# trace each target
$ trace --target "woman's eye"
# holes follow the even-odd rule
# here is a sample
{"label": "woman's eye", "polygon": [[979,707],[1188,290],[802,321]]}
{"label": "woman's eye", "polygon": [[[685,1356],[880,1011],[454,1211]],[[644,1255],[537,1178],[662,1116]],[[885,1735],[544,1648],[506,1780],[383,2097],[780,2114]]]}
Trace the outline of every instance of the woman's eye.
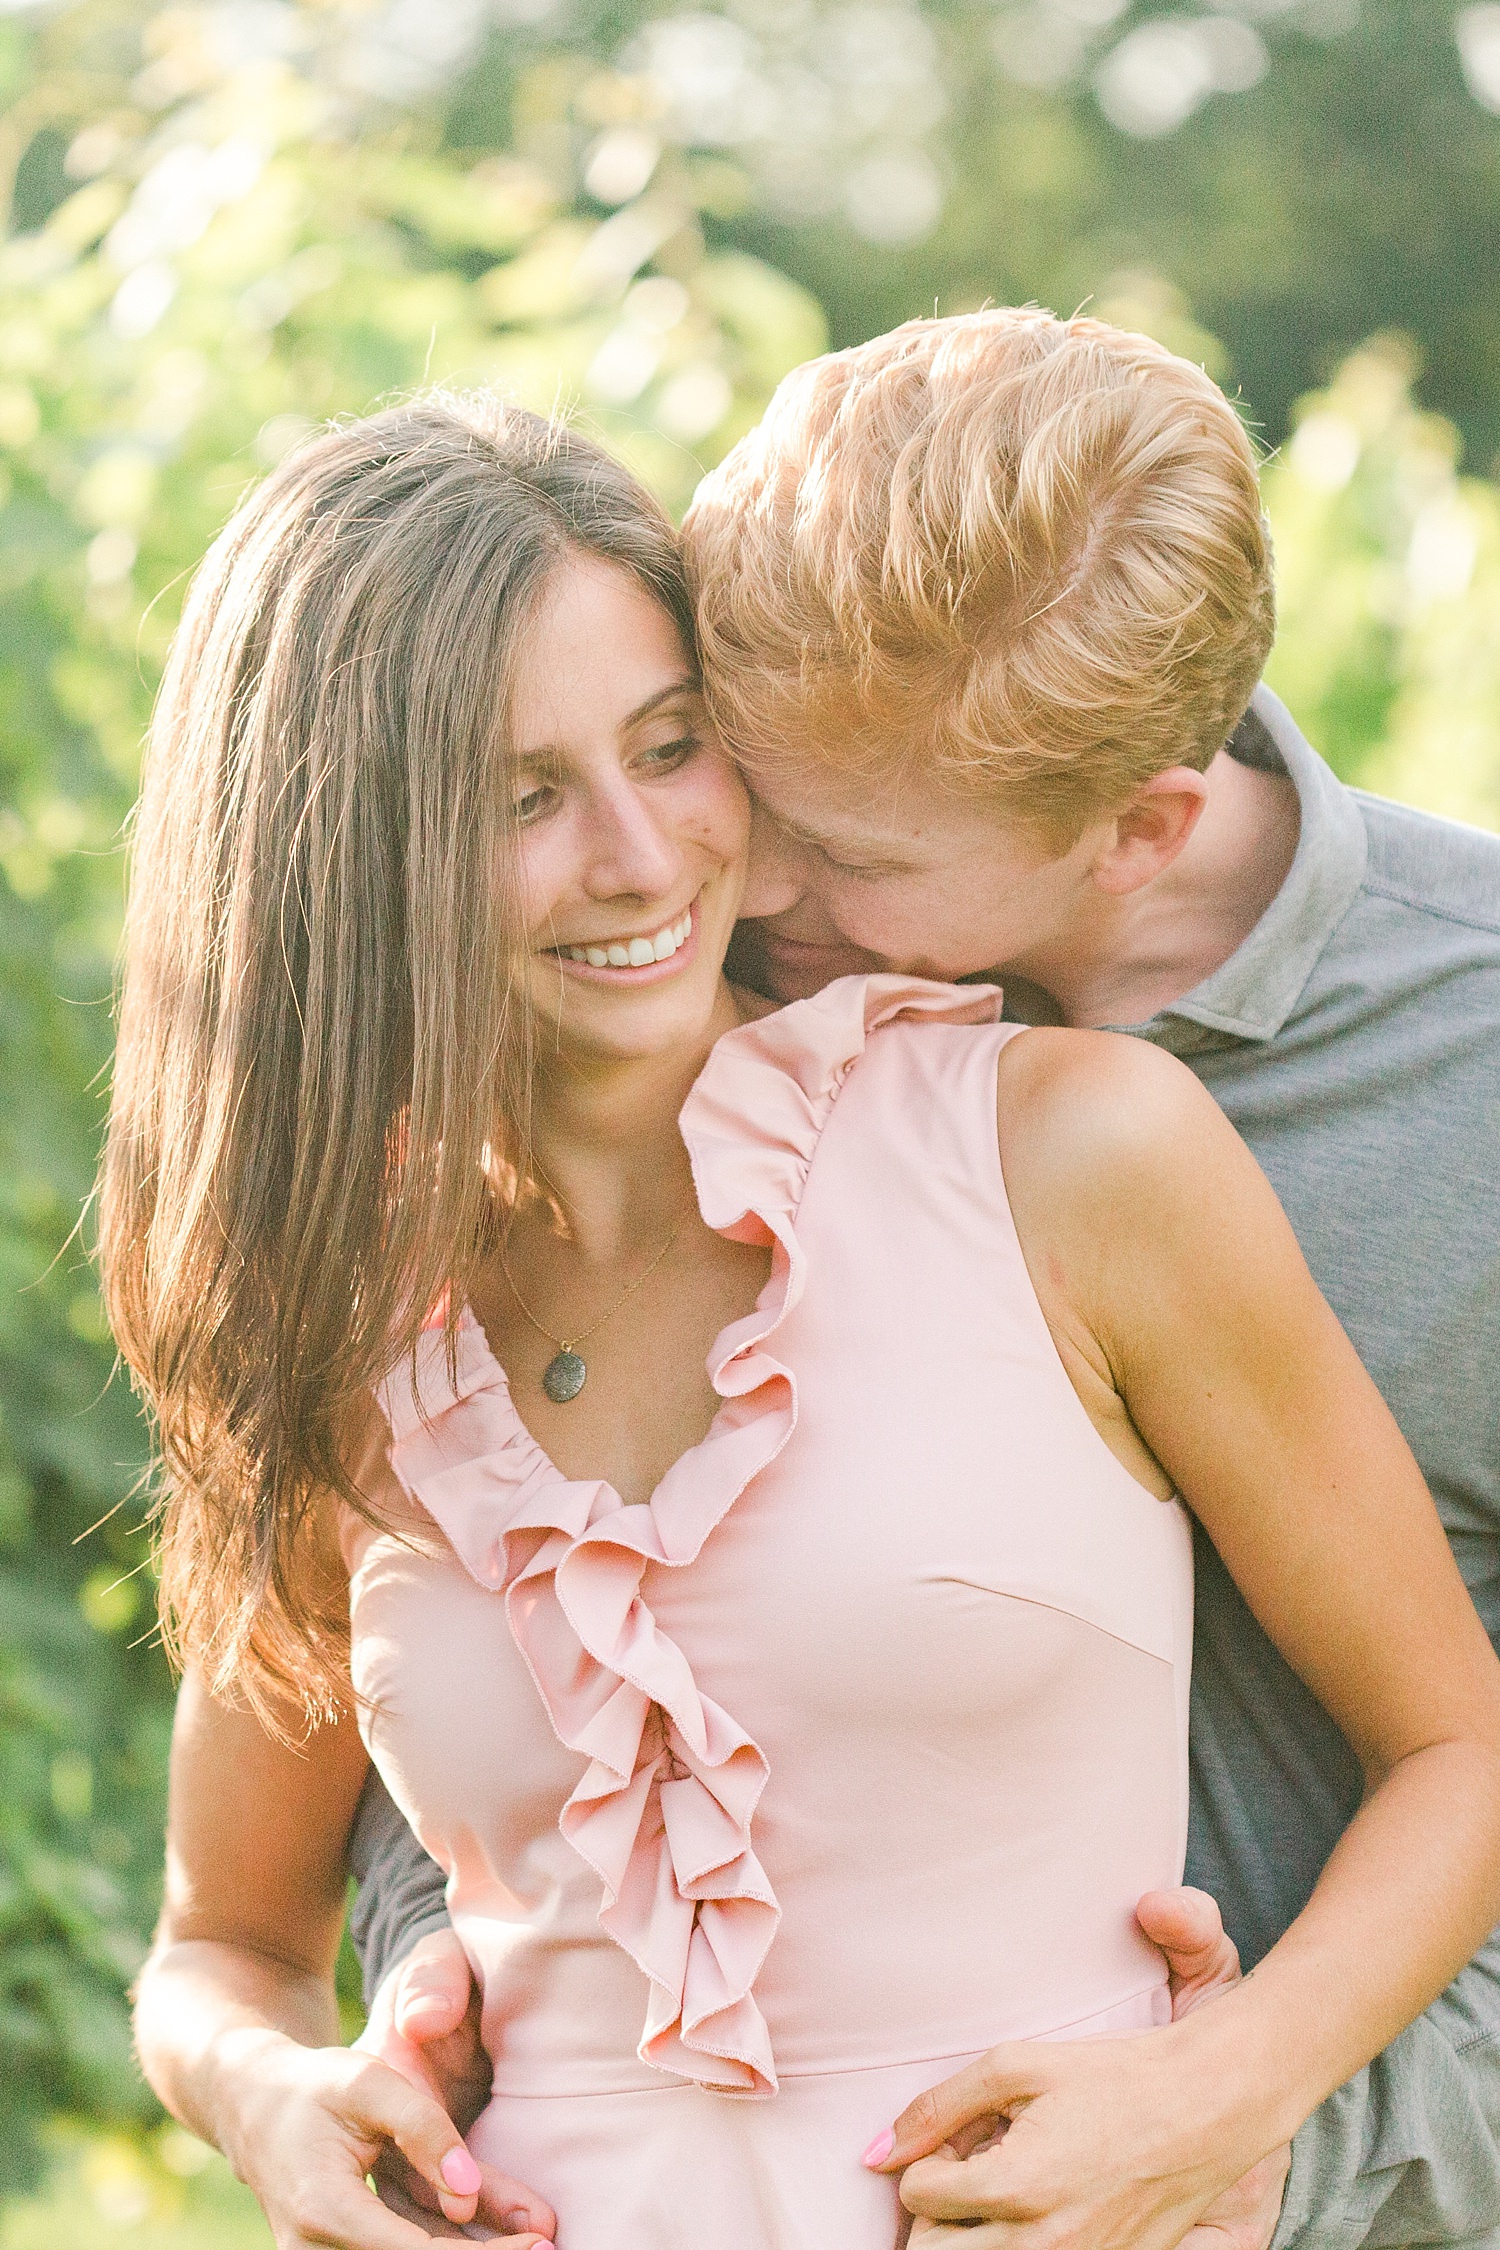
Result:
{"label": "woman's eye", "polygon": [[640,763],[653,772],[671,771],[685,763],[699,745],[697,736],[686,735],[642,752]]}
{"label": "woman's eye", "polygon": [[550,809],[558,793],[554,784],[539,783],[519,792],[513,800],[513,812],[517,822],[523,825],[534,821]]}

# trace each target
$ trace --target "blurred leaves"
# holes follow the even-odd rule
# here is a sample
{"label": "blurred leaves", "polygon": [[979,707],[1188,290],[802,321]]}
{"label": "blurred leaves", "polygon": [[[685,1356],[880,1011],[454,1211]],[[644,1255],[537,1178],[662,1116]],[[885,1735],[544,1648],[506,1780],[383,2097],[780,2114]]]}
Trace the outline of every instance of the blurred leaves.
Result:
{"label": "blurred leaves", "polygon": [[1264,487],[1276,537],[1281,628],[1268,677],[1339,770],[1375,790],[1465,821],[1500,826],[1500,487],[1456,472],[1460,440],[1450,424],[1415,407],[1411,389],[1417,355],[1407,339],[1386,336],[1349,357],[1328,390],[1305,401],[1289,444],[1267,473]]}
{"label": "blurred leaves", "polygon": [[0,2250],[103,2250],[104,2245],[150,2244],[150,2250],[270,2250],[270,2233],[250,2193],[236,2182],[223,2160],[172,2125],[148,2136],[61,2129],[49,2131],[47,2144],[56,2183],[46,2198],[8,2207],[0,2216]]}
{"label": "blurred leaves", "polygon": [[[838,0],[723,0],[719,9],[651,7],[645,32],[614,32],[609,82],[628,91],[636,124],[672,148],[711,152],[744,180],[742,209],[719,224],[813,290],[840,345],[920,313],[1036,299],[1064,313],[1112,293],[1121,275],[1151,274],[1182,294],[1221,347],[1273,441],[1285,434],[1292,405],[1373,332],[1400,325],[1423,340],[1422,397],[1461,429],[1471,466],[1488,472],[1500,447],[1500,124],[1500,10],[1493,1],[1458,9],[1452,0],[920,0],[895,8]],[[461,103],[466,132],[505,113],[514,42],[495,40],[472,73]],[[552,34],[561,45],[580,36],[562,8]]]}

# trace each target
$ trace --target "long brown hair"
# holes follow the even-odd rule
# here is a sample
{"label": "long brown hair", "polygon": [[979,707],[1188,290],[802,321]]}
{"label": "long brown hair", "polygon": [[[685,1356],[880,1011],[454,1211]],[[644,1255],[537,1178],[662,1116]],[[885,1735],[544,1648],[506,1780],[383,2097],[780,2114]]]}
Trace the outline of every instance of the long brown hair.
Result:
{"label": "long brown hair", "polygon": [[626,472],[581,435],[485,396],[432,395],[320,436],[286,462],[238,510],[195,577],[154,716],[135,837],[113,1102],[101,1186],[101,1259],[115,1335],[154,1417],[163,1471],[157,1513],[162,1619],[169,1649],[279,1726],[289,1705],[315,1717],[339,1701],[346,1675],[347,1603],[318,1559],[313,1502],[330,1488],[368,1512],[349,1475],[349,1446],[370,1385],[406,1351],[444,1289],[461,1296],[488,1229],[485,1154],[525,1117],[530,1058],[514,993],[513,840],[503,771],[510,662],[546,579],[570,549],[622,565],[662,603],[692,646],[691,613],[671,524]]}

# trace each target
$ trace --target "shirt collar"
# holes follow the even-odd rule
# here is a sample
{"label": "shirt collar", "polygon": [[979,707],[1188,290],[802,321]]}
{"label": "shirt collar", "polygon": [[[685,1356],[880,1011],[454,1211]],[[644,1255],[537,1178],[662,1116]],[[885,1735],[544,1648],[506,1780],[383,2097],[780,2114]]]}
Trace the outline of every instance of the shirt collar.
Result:
{"label": "shirt collar", "polygon": [[1280,891],[1233,955],[1194,988],[1143,1024],[1116,1027],[1171,1043],[1172,1018],[1250,1041],[1268,1041],[1283,1028],[1332,934],[1356,897],[1365,876],[1368,845],[1365,825],[1354,797],[1307,741],[1281,701],[1264,684],[1256,689],[1244,727],[1244,750],[1230,746],[1248,762],[1283,767],[1297,789],[1300,805],[1300,834],[1294,859]]}

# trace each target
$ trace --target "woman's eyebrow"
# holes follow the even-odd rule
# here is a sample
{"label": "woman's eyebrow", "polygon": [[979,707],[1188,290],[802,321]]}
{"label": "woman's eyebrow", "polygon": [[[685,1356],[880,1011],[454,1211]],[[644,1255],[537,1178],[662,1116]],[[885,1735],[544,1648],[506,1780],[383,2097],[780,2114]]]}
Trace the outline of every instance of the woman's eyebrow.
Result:
{"label": "woman's eyebrow", "polygon": [[[618,723],[622,733],[643,722],[664,705],[685,695],[702,695],[701,680],[697,674],[687,674],[652,694]],[[538,763],[558,759],[561,754],[559,745],[550,742],[532,745],[509,745],[507,754],[511,763]]]}
{"label": "woman's eyebrow", "polygon": [[686,674],[680,678],[654,693],[633,710],[622,723],[628,727],[640,723],[663,705],[686,694],[701,694],[701,680],[697,674]]}

